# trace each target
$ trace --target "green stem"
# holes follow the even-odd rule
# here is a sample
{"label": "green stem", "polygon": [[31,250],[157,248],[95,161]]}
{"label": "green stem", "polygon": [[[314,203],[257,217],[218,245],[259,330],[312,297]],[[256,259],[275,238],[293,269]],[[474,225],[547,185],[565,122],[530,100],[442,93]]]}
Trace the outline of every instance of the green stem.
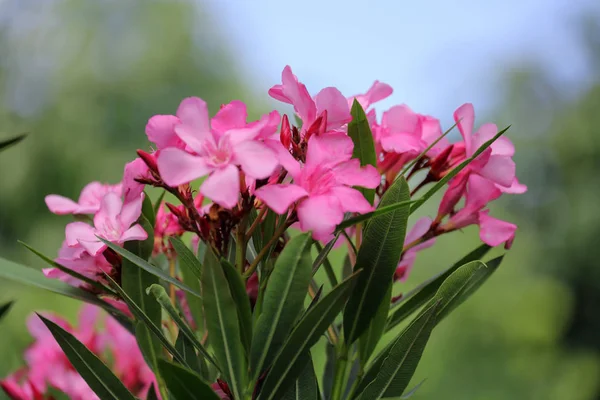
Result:
{"label": "green stem", "polygon": [[287,222],[281,224],[275,232],[272,237],[269,241],[261,250],[256,257],[253,262],[243,275],[245,279],[248,279],[254,272],[258,266],[260,262],[269,251],[272,245],[274,245],[279,238],[291,224]]}
{"label": "green stem", "polygon": [[334,400],[343,400],[345,392],[347,386],[347,382],[349,371],[348,354],[349,356],[348,349],[340,339],[339,343],[337,355],[337,361],[335,367],[335,372],[333,385],[331,399]]}
{"label": "green stem", "polygon": [[246,235],[245,231],[247,218],[245,216],[240,222],[237,227],[236,252],[236,265],[241,275],[244,271],[246,260],[246,250],[247,246],[246,239]]}
{"label": "green stem", "polygon": [[[332,266],[327,256],[323,261],[323,266],[325,270],[328,279],[332,287],[334,287],[338,285],[338,281]],[[315,247],[320,254],[323,250],[323,248],[319,242],[315,241]]]}

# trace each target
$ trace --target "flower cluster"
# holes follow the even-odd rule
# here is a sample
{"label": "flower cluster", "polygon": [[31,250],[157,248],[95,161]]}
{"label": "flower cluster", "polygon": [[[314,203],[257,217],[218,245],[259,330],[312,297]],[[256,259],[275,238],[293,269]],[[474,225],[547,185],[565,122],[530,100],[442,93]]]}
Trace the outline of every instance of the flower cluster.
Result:
{"label": "flower cluster", "polygon": [[[299,122],[295,125],[275,110],[249,123],[245,104],[237,100],[224,105],[211,117],[206,103],[196,96],[182,100],[174,115],[156,115],[150,118],[144,130],[153,147],[148,151],[138,150],[138,157],[125,166],[121,182],[115,186],[94,182],[84,188],[77,202],[58,195],[46,196],[48,209],[58,215],[73,214],[77,220],[66,225],[64,241],[55,261],[60,266],[44,270],[45,275],[91,292],[127,315],[130,311],[112,289],[106,275],[121,283],[122,257],[107,242],[119,247],[130,241],[150,241],[154,250],[145,257],[160,263],[176,281],[184,278],[171,238],[192,234],[192,250],[207,249],[235,264],[244,280],[250,303],[253,308],[265,283],[257,275],[259,263],[276,258],[290,239],[286,232],[289,227],[310,233],[315,241],[325,243],[333,239],[344,219],[374,211],[383,196],[401,176],[409,182],[412,198],[424,188],[443,180],[448,182],[436,215],[419,219],[407,233],[393,281],[406,280],[419,251],[432,246],[439,236],[476,224],[481,240],[490,246],[512,246],[517,226],[490,216],[489,204],[505,193],[520,194],[528,189],[515,178],[514,146],[506,137],[497,137],[498,129],[493,123],[475,127],[475,114],[472,104],[461,105],[453,115],[462,140],[452,143],[447,138],[438,119],[412,111],[407,105],[396,105],[378,115],[373,105],[393,94],[390,85],[377,81],[363,94],[347,97],[334,87],[325,88],[312,96],[288,66],[283,70],[281,83],[268,90],[271,97],[292,106]],[[42,399],[48,385],[77,398],[94,398],[87,387],[71,368],[45,329],[31,329],[37,341],[27,354],[29,371],[12,375],[2,386],[16,399]],[[153,377],[136,350],[121,360],[118,346],[133,346],[134,340],[108,319],[105,332],[100,336],[90,328],[95,319],[84,315],[86,321],[76,335],[97,354],[113,350],[115,370],[136,393],[146,390]],[[179,307],[190,326],[201,329],[205,322],[196,318],[184,294],[171,286],[171,301]],[[349,131],[362,118],[370,145],[363,149]],[[361,228],[348,227],[343,238],[353,249],[352,236],[356,235],[356,247],[360,246]],[[146,194],[157,188],[170,199],[152,204]],[[220,381],[212,386],[225,398],[232,398],[226,382]],[[64,373],[49,374],[37,364],[64,369]],[[369,163],[360,154],[370,148],[373,157]],[[45,359],[41,364],[34,361],[41,353]],[[147,206],[151,209],[152,218],[145,214]],[[264,228],[268,219],[271,228]]]}
{"label": "flower cluster", "polygon": [[[35,341],[25,352],[24,357],[27,366],[0,381],[0,385],[13,400],[44,400],[52,397],[46,394],[53,390],[66,395],[72,400],[95,400],[97,396],[70,363],[48,329],[35,314],[28,319],[28,328]],[[150,387],[155,381],[155,376],[146,364],[137,345],[135,337],[112,318],[108,317],[98,307],[87,305],[81,309],[78,327],[73,327],[66,321],[57,316],[46,316],[72,334],[90,350],[110,365],[116,375],[133,394],[145,397]],[[100,324],[104,325],[100,331]]]}

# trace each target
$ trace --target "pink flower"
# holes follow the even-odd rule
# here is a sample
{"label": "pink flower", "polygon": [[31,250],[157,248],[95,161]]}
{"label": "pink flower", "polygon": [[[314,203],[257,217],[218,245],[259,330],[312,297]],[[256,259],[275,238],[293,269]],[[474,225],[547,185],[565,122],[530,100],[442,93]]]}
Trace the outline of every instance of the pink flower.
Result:
{"label": "pink flower", "polygon": [[296,113],[303,122],[302,132],[305,132],[325,111],[327,120],[326,131],[336,130],[347,124],[351,120],[350,109],[347,100],[338,89],[332,87],[324,88],[313,98],[310,95],[304,84],[300,83],[289,66],[286,66],[282,73],[282,84],[274,85],[269,91],[270,96],[280,101],[293,105]]}
{"label": "pink flower", "polygon": [[238,165],[247,176],[256,179],[268,178],[278,165],[277,158],[273,151],[256,139],[271,122],[270,115],[253,124],[245,125],[245,106],[239,101],[224,107],[210,122],[206,103],[198,98],[187,98],[180,104],[177,114],[181,121],[175,128],[177,134],[187,146],[187,151],[172,147],[161,150],[158,156],[158,167],[162,178],[169,186],[177,186],[207,175],[208,177],[201,186],[200,192],[222,206],[228,208],[234,207],[237,203],[240,191],[240,178]]}
{"label": "pink flower", "polygon": [[[395,280],[404,281],[407,279],[410,272],[416,259],[417,253],[422,250],[430,247],[434,245],[436,239],[433,238],[416,245],[414,245],[404,252],[395,272],[394,277]],[[432,224],[432,220],[426,216],[418,220],[406,236],[404,244],[405,247],[410,245],[424,236],[429,230]]]}
{"label": "pink flower", "polygon": [[[103,281],[104,277],[104,272],[109,273],[112,271],[112,267],[100,252],[95,256],[90,255],[82,246],[69,247],[65,240],[55,261],[55,262],[91,279],[99,281]],[[46,277],[53,279],[58,279],[73,286],[81,286],[86,287],[86,284],[57,268],[47,268],[42,270]]]}
{"label": "pink flower", "polygon": [[501,195],[501,192],[494,183],[476,174],[473,174],[468,177],[468,183],[465,185],[467,189],[465,206],[450,218],[449,221],[440,229],[448,231],[458,229],[475,224],[479,225],[480,231],[480,237],[483,242],[491,246],[497,246],[504,243],[507,249],[511,247],[517,227],[516,225],[489,216],[489,210],[485,209],[488,203]]}
{"label": "pink flower", "polygon": [[75,214],[93,214],[98,211],[103,197],[108,193],[115,193],[120,194],[122,189],[121,184],[113,185],[103,184],[99,182],[91,182],[83,188],[77,203],[70,199],[59,195],[49,195],[44,198],[47,206],[51,212],[58,215]]}
{"label": "pink flower", "polygon": [[38,390],[29,380],[27,369],[20,369],[6,378],[0,381],[0,386],[12,400],[50,400],[50,398]]}
{"label": "pink flower", "polygon": [[101,207],[94,217],[94,227],[82,222],[75,222],[71,223],[66,226],[66,242],[69,247],[82,246],[91,256],[95,256],[106,249],[106,245],[99,240],[97,236],[101,237],[109,241],[120,245],[127,241],[134,240],[146,240],[147,234],[139,224],[133,225],[137,220],[141,214],[142,203],[144,194],[142,194],[135,200],[125,204],[123,203],[118,195],[114,193],[108,193],[102,200]]}
{"label": "pink flower", "polygon": [[122,185],[123,189],[124,202],[127,203],[135,200],[140,197],[141,194],[144,190],[144,184],[140,183],[135,180],[137,178],[149,178],[149,169],[144,161],[140,158],[136,158],[136,159],[126,164],[124,168],[123,179]]}
{"label": "pink flower", "polygon": [[149,119],[145,129],[146,135],[150,141],[156,144],[158,150],[170,147],[184,148],[185,144],[180,139],[175,132],[175,126],[181,123],[180,119],[176,116],[170,115],[155,115]]}
{"label": "pink flower", "polygon": [[390,85],[383,83],[379,81],[375,81],[365,94],[353,96],[348,99],[348,104],[351,108],[354,99],[356,99],[367,114],[371,105],[388,97],[393,93],[393,89]]}
{"label": "pink flower", "polygon": [[309,141],[305,164],[301,167],[297,161],[291,159],[285,166],[295,183],[267,185],[256,190],[255,195],[277,213],[282,214],[294,203],[298,201],[297,212],[301,231],[312,231],[315,239],[324,241],[328,239],[335,228],[343,219],[345,212],[365,213],[371,211],[372,207],[359,191],[351,186],[374,188],[380,183],[380,175],[374,167],[370,166],[361,167],[358,159],[352,159],[353,143],[349,137],[340,133],[333,133],[322,136],[312,136]]}

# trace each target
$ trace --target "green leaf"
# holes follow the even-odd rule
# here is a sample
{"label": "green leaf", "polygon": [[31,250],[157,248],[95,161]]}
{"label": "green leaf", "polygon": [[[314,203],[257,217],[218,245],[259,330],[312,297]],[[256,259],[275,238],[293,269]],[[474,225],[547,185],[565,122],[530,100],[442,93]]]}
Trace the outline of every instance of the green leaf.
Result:
{"label": "green leaf", "polygon": [[166,191],[164,190],[162,190],[159,196],[155,202],[153,206],[153,210],[155,215],[157,214],[162,204],[162,202],[166,193]]}
{"label": "green leaf", "polygon": [[413,395],[415,394],[425,381],[425,379],[423,380],[410,390],[402,395],[400,398],[400,400],[404,400],[412,398]]}
{"label": "green leaf", "polygon": [[[370,165],[377,167],[377,157],[373,137],[367,117],[363,109],[355,98],[351,108],[352,121],[348,124],[348,134],[354,143],[354,146],[352,158],[359,158],[361,166]],[[373,205],[375,194],[375,189],[360,188],[360,190],[368,201]]]}
{"label": "green leaf", "polygon": [[161,328],[155,325],[152,321],[123,290],[109,275],[105,274],[106,278],[121,298],[128,306],[133,315],[139,320],[138,324],[143,323],[149,330],[161,343],[166,350],[173,355],[174,359],[178,362],[185,365],[185,361],[183,357],[163,334]]}
{"label": "green leaf", "polygon": [[153,382],[148,391],[147,399],[145,400],[157,400],[159,399],[158,395],[156,391],[156,388]]}
{"label": "green leaf", "polygon": [[330,400],[334,384],[335,376],[335,372],[337,361],[337,356],[335,347],[331,344],[328,341],[325,346],[325,355],[326,359],[322,379],[322,386],[324,395],[326,400]]}
{"label": "green leaf", "polygon": [[261,399],[266,400],[279,399],[281,395],[298,377],[302,371],[303,365],[302,361],[303,357],[318,340],[321,336],[334,321],[343,308],[350,293],[350,290],[356,279],[362,272],[359,271],[338,285],[304,315],[290,334],[274,361],[266,377],[261,390]]}
{"label": "green leaf", "polygon": [[5,303],[0,306],[0,320],[5,316],[13,305],[14,303],[14,301],[10,301],[10,302]]}
{"label": "green leaf", "polygon": [[61,281],[46,278],[41,271],[37,270],[0,258],[0,278],[8,279],[14,281],[30,286],[41,288],[58,294],[99,306],[114,314],[120,313],[116,309],[89,292],[83,290],[79,288],[71,286]]}
{"label": "green leaf", "polygon": [[436,293],[442,284],[453,272],[466,263],[480,259],[492,248],[489,245],[483,244],[465,256],[445,271],[425,282],[402,298],[397,304],[401,305],[389,318],[387,323],[386,332],[392,329],[399,324],[429,301]]}
{"label": "green leaf", "polygon": [[436,322],[436,317],[438,310],[438,304],[434,303],[414,320],[391,344],[385,356],[381,358],[382,362],[374,364],[357,387],[358,391],[364,388],[359,399],[372,400],[388,397],[400,396],[406,389],[417,367],[425,347]]}
{"label": "green leaf", "polygon": [[320,397],[317,379],[315,373],[313,363],[310,355],[306,355],[308,359],[297,380],[286,390],[281,399],[284,400],[320,400]]}
{"label": "green leaf", "polygon": [[[371,212],[359,215],[345,220],[340,223],[336,228],[336,232],[341,231],[347,228],[375,217],[384,215],[404,208],[417,202],[417,200],[408,200],[404,201],[400,201],[384,206],[380,204],[376,210]],[[400,180],[401,178],[396,180],[394,184]]]}
{"label": "green leaf", "polygon": [[[344,312],[344,334],[347,344],[353,343],[367,328],[376,314],[378,308],[382,301],[391,282],[402,251],[408,218],[409,206],[405,205],[392,213],[381,215],[374,218],[365,229],[362,244],[358,253],[354,270],[362,270],[363,272],[357,281]],[[409,188],[405,179],[401,178],[393,183],[381,199],[380,207],[409,200]]]}
{"label": "green leaf", "polygon": [[11,146],[16,144],[23,140],[23,139],[28,135],[24,133],[10,139],[4,140],[0,142],[0,151],[4,150]]}
{"label": "green leaf", "polygon": [[89,350],[71,334],[53,322],[41,316],[39,317],[49,330],[73,366],[90,387],[97,395],[102,400],[135,400],[135,398],[127,389],[123,384],[99,358]]}
{"label": "green leaf", "polygon": [[332,287],[338,284],[337,278],[334,271],[332,266],[328,258],[329,253],[337,241],[340,235],[344,231],[340,231],[335,235],[333,239],[328,242],[324,248],[316,240],[314,243],[316,248],[319,253],[313,263],[312,270],[313,277],[318,270],[321,264],[324,264],[325,268],[325,271],[332,286]]}
{"label": "green leaf", "polygon": [[233,265],[224,259],[221,259],[221,265],[229,286],[230,291],[236,306],[242,341],[247,355],[250,354],[252,335],[252,329],[253,325],[251,305],[246,290],[245,284],[240,274]]}
{"label": "green leaf", "polygon": [[148,221],[153,228],[155,225],[156,219],[156,215],[154,207],[150,199],[150,198],[146,192],[144,192],[144,197],[142,205],[142,214]]}
{"label": "green leaf", "polygon": [[461,163],[446,175],[412,205],[410,209],[410,214],[414,213],[419,208],[439,190],[443,188],[449,180],[455,176],[489,147],[503,134],[511,127],[509,126],[499,132],[491,139],[486,142],[480,147],[475,152],[471,157]]}
{"label": "green leaf", "polygon": [[375,349],[385,330],[390,304],[392,293],[392,285],[391,281],[386,292],[386,293],[366,331],[359,337],[359,358],[362,366],[364,367]]}
{"label": "green leaf", "polygon": [[205,358],[214,365],[218,367],[213,358],[199,341],[189,326],[185,322],[176,308],[172,305],[171,301],[164,288],[158,284],[152,284],[147,290],[156,300],[159,305],[168,313],[180,330],[185,336],[202,355]]}
{"label": "green leaf", "polygon": [[[200,280],[202,275],[202,266],[199,260],[193,252],[178,238],[174,237],[169,237],[170,242],[177,254],[179,263],[179,268],[182,275],[183,283],[189,286],[190,288],[199,293],[201,292]],[[201,299],[185,291],[186,299],[188,303],[190,310],[198,331],[203,332],[204,320],[203,308]]]}
{"label": "green leaf", "polygon": [[261,374],[264,368],[268,367],[273,358],[280,348],[292,328],[304,305],[304,301],[312,275],[311,270],[312,265],[310,252],[311,240],[310,233],[305,233],[295,237],[289,241],[276,261],[264,294],[261,313],[257,321],[251,349],[251,370],[255,379]]}
{"label": "green leaf", "polygon": [[103,242],[111,249],[124,258],[140,268],[189,293],[201,298],[201,294],[174,278],[155,266],[151,265],[150,263],[127,250],[116,245],[104,239],[98,238]]}
{"label": "green leaf", "polygon": [[191,369],[201,375],[202,373],[202,365],[203,361],[197,354],[195,350],[194,346],[191,341],[189,341],[184,333],[180,331],[177,337],[175,344],[175,348],[177,349]]}
{"label": "green leaf", "polygon": [[211,249],[207,249],[202,280],[202,291],[204,295],[204,306],[208,333],[219,365],[224,378],[228,383],[236,399],[241,399],[247,382],[247,361],[241,340],[240,326],[238,320],[236,304],[230,291],[226,277],[216,256]]}
{"label": "green leaf", "polygon": [[17,241],[22,245],[45,262],[52,267],[56,268],[65,273],[83,282],[87,283],[91,286],[101,290],[111,292],[111,290],[100,283],[66,267],[65,267],[39,252],[27,244],[21,241]]}
{"label": "green leaf", "polygon": [[160,359],[159,362],[159,370],[164,379],[169,390],[176,400],[219,400],[219,396],[213,391],[209,384],[203,381],[201,377],[192,371],[179,365]]}

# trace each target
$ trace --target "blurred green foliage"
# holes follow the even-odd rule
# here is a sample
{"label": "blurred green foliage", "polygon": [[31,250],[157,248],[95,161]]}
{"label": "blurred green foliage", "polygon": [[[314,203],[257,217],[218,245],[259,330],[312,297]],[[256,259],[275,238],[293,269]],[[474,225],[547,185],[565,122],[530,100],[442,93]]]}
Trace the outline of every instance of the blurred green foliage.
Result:
{"label": "blurred green foliage", "polygon": [[[61,0],[49,2],[9,0],[0,4],[0,140],[20,132],[31,132],[26,141],[3,153],[0,158],[0,255],[42,268],[39,262],[15,244],[21,238],[51,256],[59,246],[66,220],[47,213],[42,197],[52,192],[76,198],[84,184],[92,180],[118,182],[124,163],[135,157],[134,148],[148,148],[143,129],[149,115],[174,112],[181,98],[195,94],[206,99],[213,108],[234,98],[248,101],[255,113],[264,106],[243,84],[210,17],[187,2]],[[600,125],[600,75],[593,76],[583,90],[567,91],[541,66],[529,62],[517,64],[503,79],[503,101],[491,117],[501,126],[512,124],[509,135],[517,144],[518,175],[530,188],[528,194],[494,204],[494,215],[518,222],[520,229],[515,245],[499,270],[484,288],[437,329],[413,383],[427,379],[413,399],[540,399],[600,400],[600,257],[600,209],[596,200],[600,198],[600,142],[597,130]],[[0,282],[0,304],[15,298],[16,304],[0,326],[2,331],[0,377],[20,366],[22,350],[31,341],[25,331],[25,318],[32,310],[55,310],[72,318],[78,303],[8,282]],[[397,289],[403,291],[444,268],[477,245],[477,230],[468,229],[440,240],[435,251],[423,252],[409,281]],[[590,71],[600,71],[599,24],[582,23],[582,41],[589,51]],[[424,207],[423,213],[434,213],[433,208]]]}

